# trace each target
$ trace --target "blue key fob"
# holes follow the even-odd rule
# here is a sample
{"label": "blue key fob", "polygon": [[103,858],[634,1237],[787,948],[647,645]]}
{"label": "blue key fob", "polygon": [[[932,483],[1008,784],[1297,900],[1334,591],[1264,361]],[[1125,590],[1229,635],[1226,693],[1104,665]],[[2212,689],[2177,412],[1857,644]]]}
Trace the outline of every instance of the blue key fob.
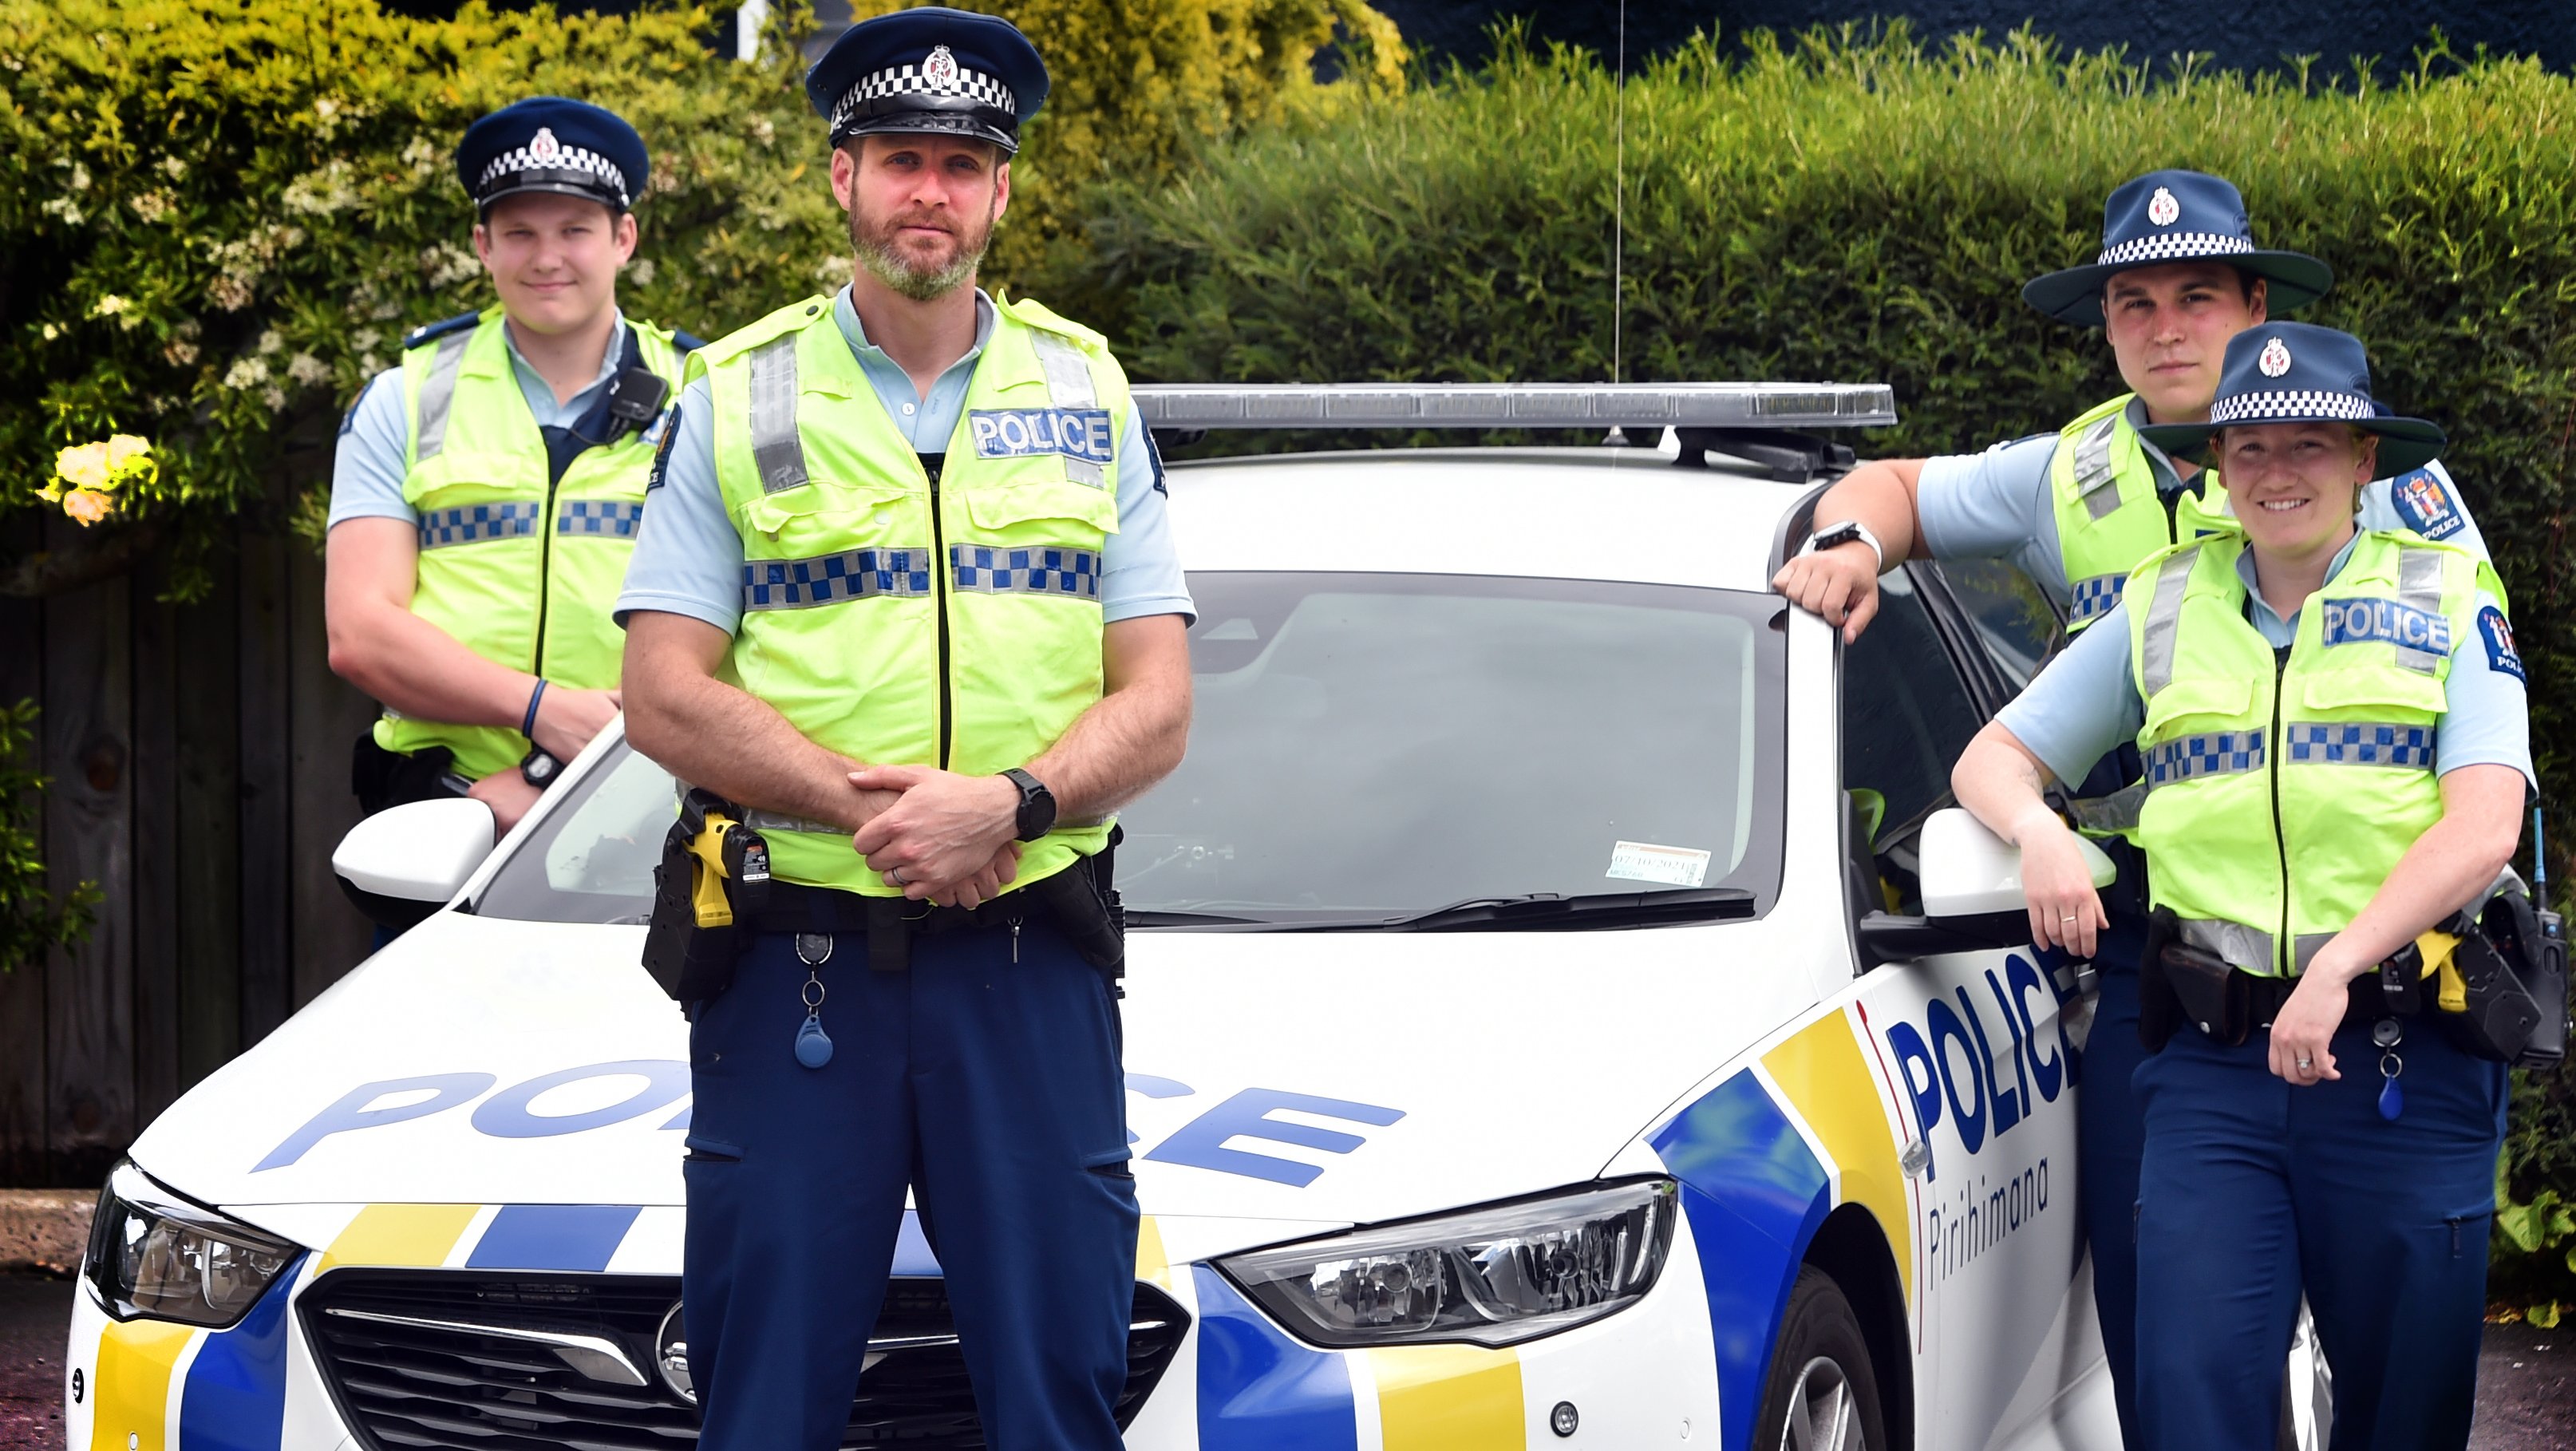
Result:
{"label": "blue key fob", "polygon": [[819,1069],[828,1064],[833,1055],[833,1043],[820,1024],[818,1015],[809,1015],[797,1033],[794,1048],[796,1060],[807,1069]]}

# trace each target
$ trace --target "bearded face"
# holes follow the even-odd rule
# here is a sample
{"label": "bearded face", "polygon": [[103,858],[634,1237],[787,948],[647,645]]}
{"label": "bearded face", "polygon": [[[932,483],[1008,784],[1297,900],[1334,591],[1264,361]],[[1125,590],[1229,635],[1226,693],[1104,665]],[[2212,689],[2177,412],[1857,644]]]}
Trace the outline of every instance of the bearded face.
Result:
{"label": "bearded face", "polygon": [[999,213],[999,196],[995,195],[981,215],[936,212],[908,206],[892,216],[872,217],[864,205],[853,207],[847,216],[854,259],[871,275],[901,295],[917,301],[929,301],[973,280],[989,247],[992,230]]}
{"label": "bearded face", "polygon": [[942,136],[880,135],[859,138],[835,159],[835,188],[846,205],[853,258],[870,276],[905,298],[927,302],[971,283],[988,248],[995,223],[1008,203],[1008,172],[997,149],[979,140]]}

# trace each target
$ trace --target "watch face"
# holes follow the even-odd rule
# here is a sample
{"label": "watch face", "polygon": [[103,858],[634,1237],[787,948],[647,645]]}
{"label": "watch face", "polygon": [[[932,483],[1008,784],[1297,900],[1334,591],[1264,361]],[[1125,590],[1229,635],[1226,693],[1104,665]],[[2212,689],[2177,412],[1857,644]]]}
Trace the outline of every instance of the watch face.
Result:
{"label": "watch face", "polygon": [[561,769],[560,763],[548,753],[541,750],[534,750],[521,762],[521,773],[524,779],[532,785],[545,786]]}

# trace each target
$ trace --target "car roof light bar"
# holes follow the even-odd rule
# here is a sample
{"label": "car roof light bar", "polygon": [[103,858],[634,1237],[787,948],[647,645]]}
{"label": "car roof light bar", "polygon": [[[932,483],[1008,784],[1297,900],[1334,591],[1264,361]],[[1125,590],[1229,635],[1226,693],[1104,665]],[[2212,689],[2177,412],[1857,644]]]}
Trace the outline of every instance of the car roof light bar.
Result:
{"label": "car roof light bar", "polygon": [[1144,423],[1165,429],[1395,428],[1800,428],[1892,425],[1898,420],[1891,386],[1883,384],[1727,383],[1641,384],[1332,384],[1265,385],[1199,384],[1137,385],[1131,390]]}

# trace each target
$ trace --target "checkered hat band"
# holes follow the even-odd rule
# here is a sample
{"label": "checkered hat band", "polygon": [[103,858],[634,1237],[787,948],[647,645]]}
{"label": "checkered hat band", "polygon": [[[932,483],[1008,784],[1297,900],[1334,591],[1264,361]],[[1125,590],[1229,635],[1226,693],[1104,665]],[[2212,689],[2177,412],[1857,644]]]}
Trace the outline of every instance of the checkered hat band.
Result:
{"label": "checkered hat band", "polygon": [[858,109],[869,102],[908,95],[961,95],[983,105],[1016,115],[1014,92],[997,78],[959,66],[953,84],[939,85],[926,78],[915,63],[881,69],[862,79],[847,92],[836,107],[829,124],[836,129],[851,118]]}
{"label": "checkered hat band", "polygon": [[504,152],[486,166],[475,189],[478,196],[492,192],[501,178],[530,171],[566,171],[584,173],[598,180],[622,198],[631,196],[625,177],[619,168],[599,153],[577,146],[558,146],[552,157],[538,158],[525,146]]}
{"label": "checkered hat band", "polygon": [[2325,390],[2286,390],[2282,391],[2222,395],[2213,404],[2210,421],[2213,426],[2270,420],[2309,421],[2313,420],[2368,421],[2376,415],[2371,399],[2359,394]]}
{"label": "checkered hat band", "polygon": [[2136,238],[2105,249],[2100,255],[2098,265],[2127,266],[2153,262],[2187,260],[2250,253],[2256,250],[2251,241],[2241,237],[2201,232],[2180,232]]}

